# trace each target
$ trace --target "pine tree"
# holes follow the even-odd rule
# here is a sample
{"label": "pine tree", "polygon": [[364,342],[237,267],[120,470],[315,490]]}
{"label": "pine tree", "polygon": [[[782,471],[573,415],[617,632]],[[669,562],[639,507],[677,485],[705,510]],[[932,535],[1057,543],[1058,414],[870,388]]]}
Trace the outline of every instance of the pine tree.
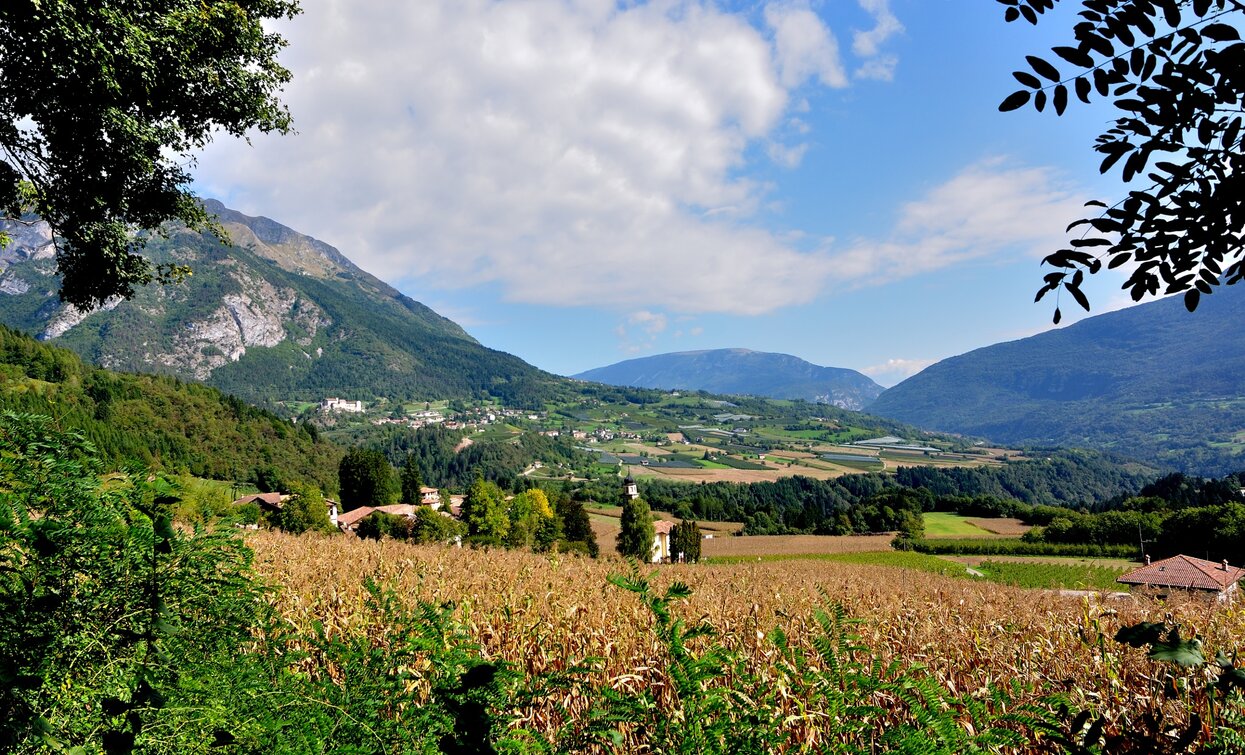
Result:
{"label": "pine tree", "polygon": [[416,456],[411,452],[406,458],[400,473],[401,498],[405,503],[416,504],[420,503],[422,496],[421,491],[423,483]]}

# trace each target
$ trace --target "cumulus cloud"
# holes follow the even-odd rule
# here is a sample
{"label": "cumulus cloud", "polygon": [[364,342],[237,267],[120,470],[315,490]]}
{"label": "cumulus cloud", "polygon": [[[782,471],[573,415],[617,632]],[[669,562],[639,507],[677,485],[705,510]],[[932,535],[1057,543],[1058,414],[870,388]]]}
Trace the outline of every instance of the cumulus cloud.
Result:
{"label": "cumulus cloud", "polygon": [[848,86],[848,78],[840,56],[837,41],[818,15],[806,5],[792,2],[767,4],[764,11],[765,20],[772,30],[777,48],[779,67],[782,83],[792,88],[811,76],[817,76],[824,85],[841,88]]}
{"label": "cumulus cloud", "polygon": [[889,235],[875,239],[858,239],[831,253],[835,268],[835,277],[860,284],[879,284],[1002,253],[1021,254],[1039,258],[1064,240],[1063,230],[1069,222],[1083,215],[1086,198],[1062,183],[1051,169],[1013,166],[998,157],[971,166],[902,208],[898,222]]}
{"label": "cumulus cloud", "polygon": [[892,358],[883,363],[863,368],[859,371],[872,378],[878,383],[888,387],[897,383],[917,373],[938,361],[937,359],[916,359]]}
{"label": "cumulus cloud", "polygon": [[831,274],[829,258],[797,247],[751,223],[767,189],[747,179],[746,156],[758,144],[780,165],[796,165],[805,152],[802,144],[778,143],[792,114],[807,108],[800,87],[847,84],[836,36],[806,3],[771,3],[756,14],[728,12],[709,0],[659,0],[619,3],[609,0],[443,0],[351,2],[344,0],[306,0],[304,14],[280,28],[292,43],[282,59],[296,74],[285,96],[299,131],[295,136],[253,138],[254,147],[228,139],[212,144],[200,159],[197,186],[244,211],[268,215],[335,244],[363,267],[391,282],[414,281],[440,288],[494,283],[509,301],[554,305],[659,306],[678,311],[754,314],[813,299]]}
{"label": "cumulus cloud", "polygon": [[[614,331],[619,340],[619,349],[627,353],[636,353],[641,351],[650,350],[655,346],[658,336],[668,328],[668,316],[662,313],[645,310],[640,310],[629,314],[626,323],[618,325]],[[682,332],[674,334],[677,338]]]}

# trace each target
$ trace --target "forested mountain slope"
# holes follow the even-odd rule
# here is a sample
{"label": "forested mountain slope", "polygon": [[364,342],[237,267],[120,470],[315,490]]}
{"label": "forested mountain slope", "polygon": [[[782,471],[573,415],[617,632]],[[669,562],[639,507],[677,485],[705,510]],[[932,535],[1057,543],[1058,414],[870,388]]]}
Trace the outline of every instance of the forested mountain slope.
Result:
{"label": "forested mountain slope", "polygon": [[153,239],[147,249],[154,262],[189,265],[194,273],[180,284],[147,286],[130,301],[116,302],[87,315],[59,302],[55,294],[53,247],[46,225],[7,227],[15,242],[0,252],[0,322],[72,349],[88,360],[111,369],[165,374],[202,381],[250,401],[317,400],[331,394],[367,400],[382,396],[399,400],[493,395],[512,403],[535,402],[560,381],[511,355],[483,347],[457,325],[357,267],[333,247],[265,218],[248,217],[209,200],[206,206],[219,217],[232,242],[228,245],[212,236],[174,228],[166,239]]}
{"label": "forested mountain slope", "polygon": [[1205,297],[1196,312],[1189,313],[1176,297],[1090,318],[1071,326],[1024,339],[983,348],[938,363],[881,394],[869,412],[928,428],[986,437],[1002,443],[1078,446],[1115,450],[1124,455],[1203,475],[1218,476],[1245,468],[1245,333],[1242,329],[1245,297],[1229,288],[1216,296]]}
{"label": "forested mountain slope", "polygon": [[883,390],[873,380],[855,370],[819,366],[787,354],[757,352],[745,349],[719,349],[662,354],[629,360],[579,373],[573,377],[614,385],[670,390],[679,389],[701,390],[719,394],[750,395],[784,399],[799,399],[857,410],[865,407]]}
{"label": "forested mountain slope", "polygon": [[77,355],[0,326],[0,410],[50,415],[62,429],[79,429],[114,464],[135,460],[161,469],[223,480],[251,481],[263,470],[278,470],[285,479],[312,481],[326,491],[336,490],[339,448],[319,438],[314,428],[304,424],[296,425],[212,388],[164,376],[117,373],[85,364]]}

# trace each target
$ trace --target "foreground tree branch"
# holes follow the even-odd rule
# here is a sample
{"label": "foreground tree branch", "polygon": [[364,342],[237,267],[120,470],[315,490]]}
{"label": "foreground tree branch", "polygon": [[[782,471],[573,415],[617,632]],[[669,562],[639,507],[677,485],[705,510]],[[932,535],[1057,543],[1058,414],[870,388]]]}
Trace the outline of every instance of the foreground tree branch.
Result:
{"label": "foreground tree branch", "polygon": [[[1239,34],[1245,11],[1243,0],[1081,0],[1080,21],[1072,28],[1076,46],[1056,46],[1050,51],[1074,70],[1067,77],[1049,60],[1027,55],[1029,69],[1012,73],[1023,88],[1004,99],[999,110],[1012,111],[1031,103],[1040,112],[1049,103],[1060,116],[1070,102],[1070,91],[1086,104],[1094,97],[1110,97],[1121,116],[1096,141],[1094,149],[1103,156],[1099,172],[1106,173],[1119,164],[1125,183],[1144,175],[1151,185],[1131,191],[1114,205],[1091,201],[1101,212],[1073,223],[1068,230],[1083,226],[1083,235],[1043,260],[1057,271],[1046,274],[1036,299],[1064,289],[1087,311],[1090,303],[1081,290],[1085,274],[1133,263],[1133,271],[1123,286],[1136,301],[1148,295],[1184,292],[1189,311],[1221,284],[1234,284],[1243,279],[1245,187],[1242,177],[1242,106],[1245,101],[1245,46]],[[1034,24],[1060,0],[997,0],[1006,7],[1005,21],[1022,19]],[[1060,322],[1061,311],[1056,307],[1053,321]]]}
{"label": "foreground tree branch", "polygon": [[290,116],[276,97],[291,74],[275,61],[285,39],[262,28],[265,20],[293,17],[299,10],[297,0],[8,0],[0,5],[0,218],[11,219],[34,213],[49,223],[55,232],[62,300],[89,309],[115,296],[130,297],[137,286],[185,274],[181,268],[153,266],[141,253],[145,237],[137,229],[157,230],[172,219],[197,229],[211,228],[210,218],[187,189],[192,152],[208,143],[218,130],[238,137],[253,129],[285,133],[290,129]]}

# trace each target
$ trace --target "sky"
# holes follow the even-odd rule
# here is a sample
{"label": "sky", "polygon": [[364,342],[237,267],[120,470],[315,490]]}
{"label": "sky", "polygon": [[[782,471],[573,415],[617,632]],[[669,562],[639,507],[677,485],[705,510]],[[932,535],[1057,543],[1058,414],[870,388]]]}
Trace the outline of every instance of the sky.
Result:
{"label": "sky", "polygon": [[[1010,75],[1025,59],[1071,40],[1071,3],[1036,26],[1002,21],[1003,6],[991,0],[780,0],[753,2],[668,0],[303,0],[303,15],[275,26],[290,42],[280,59],[295,75],[283,96],[297,133],[218,139],[197,156],[194,190],[247,214],[263,215],[333,245],[361,267],[462,325],[482,343],[565,375],[627,359],[673,351],[739,347],[792,354],[817,364],[858,369],[888,387],[942,358],[1050,329],[1054,301],[1032,302],[1043,275],[1040,258],[1064,244],[1064,229],[1091,199],[1112,199],[1124,191],[1114,176],[1099,176],[1093,140],[1112,120],[1109,109],[1073,104],[1063,117],[1031,110],[999,114],[997,104],[1018,86]],[[1129,305],[1118,271],[1095,276],[1084,286],[1096,314]],[[1064,300],[1065,326],[1082,316],[1074,302]]]}

